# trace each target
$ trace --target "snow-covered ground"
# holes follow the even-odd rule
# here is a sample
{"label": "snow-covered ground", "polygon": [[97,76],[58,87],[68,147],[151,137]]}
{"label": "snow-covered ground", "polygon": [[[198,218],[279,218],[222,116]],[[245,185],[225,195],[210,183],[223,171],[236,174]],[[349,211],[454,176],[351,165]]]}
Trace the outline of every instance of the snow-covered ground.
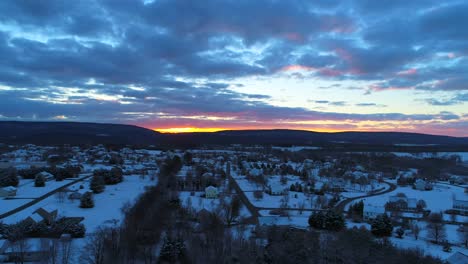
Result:
{"label": "snow-covered ground", "polygon": [[[408,229],[402,239],[396,237],[395,234],[389,240],[396,246],[400,248],[411,249],[418,249],[423,251],[425,255],[430,255],[441,258],[442,260],[446,259],[456,252],[459,251],[467,255],[468,255],[468,249],[458,246],[452,246],[452,252],[444,252],[442,246],[434,244],[428,241],[428,237],[426,227],[427,223],[421,221],[417,224],[422,228],[417,241]],[[455,244],[459,244],[459,238],[457,232],[458,225],[445,225],[446,232],[447,236],[446,238],[449,243]],[[355,223],[347,220],[346,224],[347,228],[351,228],[355,227],[357,228],[364,227],[368,230],[371,230],[371,225],[367,223]]]}
{"label": "snow-covered ground", "polygon": [[[106,185],[106,190],[102,193],[94,195],[95,208],[84,209],[79,207],[79,200],[72,201],[66,198],[61,202],[56,196],[52,196],[18,213],[3,219],[3,222],[9,224],[15,223],[28,217],[36,210],[41,207],[57,208],[60,216],[75,217],[84,217],[83,223],[87,229],[87,233],[93,232],[100,225],[113,222],[120,223],[123,217],[121,209],[126,203],[134,203],[138,196],[145,191],[145,186],[155,185],[156,181],[151,181],[149,177],[142,178],[136,174],[129,176],[124,176],[124,181],[116,185]],[[84,191],[89,190],[89,180],[85,183],[81,182],[71,185],[71,189],[76,188],[83,184],[85,187]]]}
{"label": "snow-covered ground", "polygon": [[34,180],[26,179],[21,179],[17,188],[17,195],[12,199],[0,199],[0,214],[7,212],[27,203],[31,201],[35,198],[37,198],[45,194],[63,186],[69,183],[75,179],[66,179],[62,181],[56,181],[54,180],[46,182],[46,185],[43,187],[34,187]]}
{"label": "snow-covered ground", "polygon": [[427,209],[433,212],[438,212],[447,210],[452,208],[453,202],[453,198],[464,200],[468,200],[468,194],[464,193],[464,188],[455,186],[451,186],[439,184],[435,184],[433,190],[429,191],[424,191],[416,190],[409,186],[405,187],[399,187],[395,190],[391,192],[382,195],[365,198],[363,199],[365,204],[371,204],[375,206],[383,206],[389,201],[389,197],[395,195],[399,193],[403,193],[409,198],[415,198],[419,200],[421,199],[425,201],[427,206]]}
{"label": "snow-covered ground", "polygon": [[316,150],[321,149],[321,147],[309,146],[299,146],[285,147],[273,146],[272,149],[276,149],[284,151],[288,151],[295,152],[303,150]]}
{"label": "snow-covered ground", "polygon": [[[191,207],[196,212],[198,212],[204,209],[205,209],[212,212],[213,211],[217,210],[220,204],[220,200],[219,198],[215,199],[207,199],[200,196],[204,194],[202,193],[204,192],[195,192],[193,196],[192,196],[190,192],[180,192],[179,195],[180,198],[182,203],[185,207]],[[242,204],[240,211],[240,216],[243,217],[249,217],[250,213],[247,208],[243,205]]]}
{"label": "snow-covered ground", "polygon": [[449,157],[455,155],[459,155],[463,162],[468,162],[468,152],[434,152],[436,153],[428,152],[415,153],[403,152],[390,152],[397,156],[404,157],[408,157],[419,158],[424,159],[422,158],[441,157]]}

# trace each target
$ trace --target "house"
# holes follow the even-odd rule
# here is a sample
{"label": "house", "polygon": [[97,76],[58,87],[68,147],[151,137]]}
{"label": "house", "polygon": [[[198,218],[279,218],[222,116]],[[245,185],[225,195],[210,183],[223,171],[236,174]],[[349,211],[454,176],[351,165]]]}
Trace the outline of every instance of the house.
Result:
{"label": "house", "polygon": [[0,197],[12,197],[16,196],[17,189],[15,187],[11,186],[7,186],[7,187],[0,188]]}
{"label": "house", "polygon": [[77,191],[74,191],[72,192],[68,195],[68,198],[71,200],[77,200],[81,199],[82,195],[83,194]]}
{"label": "house", "polygon": [[468,255],[465,254],[458,251],[452,255],[448,258],[446,259],[447,263],[452,264],[464,264],[468,263]]}
{"label": "house", "polygon": [[[38,238],[29,238],[22,241],[15,242],[11,242],[7,240],[4,240],[2,245],[0,245],[0,261],[5,262],[14,263],[38,263],[51,251],[53,244],[53,240],[46,240]],[[21,260],[21,262],[16,261]]]}
{"label": "house", "polygon": [[417,202],[418,202],[416,198],[408,198],[405,196],[400,196],[394,195],[396,196],[390,196],[389,198],[389,202],[394,203],[400,202],[406,204],[407,208],[400,208],[403,209],[416,209],[417,207]]}
{"label": "house", "polygon": [[216,187],[212,186],[209,186],[205,188],[205,197],[209,199],[214,199],[218,197],[218,189]]}
{"label": "house", "polygon": [[49,225],[53,223],[56,219],[58,214],[58,210],[54,208],[49,207],[45,206],[47,207],[42,207],[34,211],[32,215],[37,214],[42,217],[43,221],[44,221]]}
{"label": "house", "polygon": [[379,215],[381,215],[385,213],[385,208],[381,206],[374,206],[370,204],[365,204],[363,210],[363,219],[367,221],[370,220],[374,219]]}
{"label": "house", "polygon": [[52,174],[45,171],[43,171],[41,172],[37,174],[36,173],[36,177],[41,176],[43,177],[45,181],[50,181],[54,179],[55,178],[53,174],[52,176]]}
{"label": "house", "polygon": [[414,187],[415,189],[424,191],[425,190],[432,190],[433,188],[432,184],[422,179],[416,179],[415,184],[414,182]]}
{"label": "house", "polygon": [[462,200],[454,200],[453,203],[453,209],[456,210],[466,213],[468,213],[468,201]]}
{"label": "house", "polygon": [[273,184],[269,184],[268,187],[268,191],[270,195],[282,195],[286,193],[287,193],[288,188],[287,188],[279,183],[275,183]]}

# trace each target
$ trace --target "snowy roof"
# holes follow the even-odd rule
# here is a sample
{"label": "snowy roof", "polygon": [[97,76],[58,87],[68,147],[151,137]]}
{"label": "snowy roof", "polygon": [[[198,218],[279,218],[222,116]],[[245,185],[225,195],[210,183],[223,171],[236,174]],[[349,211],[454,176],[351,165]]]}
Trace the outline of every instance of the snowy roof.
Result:
{"label": "snowy roof", "polygon": [[33,214],[29,217],[37,223],[42,221],[43,220],[43,216],[42,218],[39,214],[35,213]]}
{"label": "snowy roof", "polygon": [[458,251],[448,258],[447,261],[450,264],[463,264],[468,263],[468,256]]}
{"label": "snowy roof", "polygon": [[209,186],[205,188],[205,191],[209,191],[212,190],[217,191],[217,188],[213,186]]}
{"label": "snowy roof", "polygon": [[6,186],[8,187],[3,187],[2,189],[9,192],[12,191],[16,191],[17,189],[15,187],[11,186]]}

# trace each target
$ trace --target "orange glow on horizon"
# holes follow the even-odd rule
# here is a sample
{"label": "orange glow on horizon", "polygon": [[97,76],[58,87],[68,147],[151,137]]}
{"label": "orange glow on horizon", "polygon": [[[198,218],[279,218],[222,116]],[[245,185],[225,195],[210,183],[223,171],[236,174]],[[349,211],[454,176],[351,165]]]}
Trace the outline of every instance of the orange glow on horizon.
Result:
{"label": "orange glow on horizon", "polygon": [[186,127],[177,127],[175,128],[153,128],[152,130],[162,133],[183,133],[206,132],[214,132],[230,130],[269,130],[280,129],[299,130],[319,132],[341,132],[346,130],[332,129],[316,128],[312,129],[304,128],[299,128],[295,127],[289,128],[262,127],[258,127],[252,128],[253,127],[220,128]]}
{"label": "orange glow on horizon", "polygon": [[183,133],[202,132],[215,132],[223,130],[227,130],[226,129],[220,128],[206,128],[188,127],[178,127],[174,128],[157,128],[152,130],[163,133]]}

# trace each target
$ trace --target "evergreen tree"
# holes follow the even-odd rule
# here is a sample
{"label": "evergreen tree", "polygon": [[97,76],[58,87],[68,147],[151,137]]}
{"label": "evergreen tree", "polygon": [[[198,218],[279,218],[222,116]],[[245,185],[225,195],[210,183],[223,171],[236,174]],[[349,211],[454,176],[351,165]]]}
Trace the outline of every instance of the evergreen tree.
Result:
{"label": "evergreen tree", "polygon": [[13,167],[11,167],[6,169],[0,170],[0,187],[12,186],[17,187],[19,183],[19,179],[18,178],[16,169]]}
{"label": "evergreen tree", "polygon": [[92,208],[94,207],[94,203],[93,194],[92,192],[87,192],[81,197],[80,202],[80,207],[83,208]]}
{"label": "evergreen tree", "polygon": [[35,177],[35,179],[34,186],[37,187],[45,187],[45,180],[43,175],[39,174]]}
{"label": "evergreen tree", "polygon": [[96,194],[101,193],[104,191],[105,187],[105,182],[103,177],[102,176],[94,175],[90,183],[90,189]]}
{"label": "evergreen tree", "polygon": [[322,211],[318,211],[313,213],[312,213],[308,221],[310,226],[315,228],[322,229],[324,226],[325,217]]}
{"label": "evergreen tree", "polygon": [[180,239],[173,239],[165,237],[160,253],[159,260],[159,262],[179,263],[179,262],[184,260],[185,258],[186,251],[184,242]]}
{"label": "evergreen tree", "polygon": [[330,210],[325,212],[321,211],[316,212],[312,214],[309,218],[309,225],[312,227],[319,229],[324,229],[332,231],[337,231],[342,230],[345,226],[345,222],[343,217],[340,213]]}
{"label": "evergreen tree", "polygon": [[336,212],[331,210],[330,210],[326,212],[325,217],[325,221],[324,223],[325,229],[333,231],[338,231],[342,230],[345,226],[345,222],[343,217],[342,214]]}
{"label": "evergreen tree", "polygon": [[385,214],[383,214],[378,216],[372,221],[371,228],[371,233],[378,237],[391,236],[393,230],[393,226],[391,222],[391,219]]}

